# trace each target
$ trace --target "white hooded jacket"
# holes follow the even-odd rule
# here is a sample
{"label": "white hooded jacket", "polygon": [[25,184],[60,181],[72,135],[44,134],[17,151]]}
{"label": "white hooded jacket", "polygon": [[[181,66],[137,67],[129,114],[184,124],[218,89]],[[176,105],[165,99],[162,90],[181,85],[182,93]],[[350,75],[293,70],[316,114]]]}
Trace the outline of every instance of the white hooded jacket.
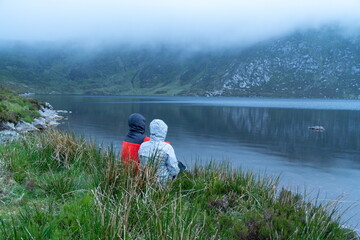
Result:
{"label": "white hooded jacket", "polygon": [[142,143],[138,152],[141,164],[141,166],[146,166],[151,160],[158,164],[158,168],[157,173],[158,181],[164,184],[168,179],[172,179],[174,177],[178,174],[180,170],[178,166],[178,162],[173,148],[170,144],[164,142],[166,137],[168,127],[163,121],[158,119],[154,119],[150,124],[150,141],[144,142]]}

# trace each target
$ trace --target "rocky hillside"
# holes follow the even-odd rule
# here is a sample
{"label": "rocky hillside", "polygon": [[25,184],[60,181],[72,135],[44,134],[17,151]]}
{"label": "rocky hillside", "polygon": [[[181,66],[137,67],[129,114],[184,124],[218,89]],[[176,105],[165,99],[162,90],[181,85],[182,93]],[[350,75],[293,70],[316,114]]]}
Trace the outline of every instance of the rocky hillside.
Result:
{"label": "rocky hillside", "polygon": [[358,98],[360,94],[360,35],[346,35],[337,28],[326,28],[297,32],[279,39],[274,39],[245,48],[229,48],[220,50],[194,51],[188,49],[165,46],[136,48],[124,46],[110,46],[93,49],[78,47],[74,45],[51,46],[50,44],[28,45],[17,43],[3,43],[0,49],[0,80],[26,87],[37,93],[69,93],[92,94],[187,95],[202,95],[292,97]]}

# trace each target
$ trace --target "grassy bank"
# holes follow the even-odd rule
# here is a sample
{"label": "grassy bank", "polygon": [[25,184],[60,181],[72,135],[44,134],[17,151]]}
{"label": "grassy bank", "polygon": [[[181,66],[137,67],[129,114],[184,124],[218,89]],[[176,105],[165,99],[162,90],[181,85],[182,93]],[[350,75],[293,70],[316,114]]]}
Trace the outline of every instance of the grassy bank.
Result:
{"label": "grassy bank", "polygon": [[159,186],[153,176],[154,169],[150,167],[136,176],[124,168],[111,150],[101,150],[93,144],[53,130],[38,134],[34,134],[5,146],[0,146],[1,175],[0,182],[0,236],[4,239],[358,239],[352,231],[341,227],[335,216],[335,210],[329,206],[311,204],[304,201],[301,196],[286,190],[277,189],[278,178],[256,176],[252,173],[232,169],[227,166],[216,166],[211,164],[203,167],[195,166],[192,171],[183,173],[166,187]]}
{"label": "grassy bank", "polygon": [[42,103],[37,100],[29,98],[17,96],[19,95],[14,92],[9,90],[0,85],[0,122],[10,122],[15,123],[21,120],[28,122],[32,122],[36,117],[40,117],[38,111]]}

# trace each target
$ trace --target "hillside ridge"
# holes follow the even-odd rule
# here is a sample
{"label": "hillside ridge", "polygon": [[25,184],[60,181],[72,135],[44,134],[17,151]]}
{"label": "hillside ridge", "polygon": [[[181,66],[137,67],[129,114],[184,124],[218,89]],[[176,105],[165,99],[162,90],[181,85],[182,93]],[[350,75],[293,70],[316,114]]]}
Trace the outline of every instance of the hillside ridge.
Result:
{"label": "hillside ridge", "polygon": [[166,46],[148,48],[144,47],[109,46],[91,51],[69,46],[35,46],[17,43],[9,44],[5,47],[0,48],[0,81],[16,84],[37,93],[80,94],[148,95],[189,95],[212,96],[239,96],[333,98],[360,98],[360,36],[345,36],[340,29],[328,27],[314,30],[301,31],[276,39],[269,40],[246,48],[237,48],[233,47],[221,50],[200,51],[194,52],[185,49]]}

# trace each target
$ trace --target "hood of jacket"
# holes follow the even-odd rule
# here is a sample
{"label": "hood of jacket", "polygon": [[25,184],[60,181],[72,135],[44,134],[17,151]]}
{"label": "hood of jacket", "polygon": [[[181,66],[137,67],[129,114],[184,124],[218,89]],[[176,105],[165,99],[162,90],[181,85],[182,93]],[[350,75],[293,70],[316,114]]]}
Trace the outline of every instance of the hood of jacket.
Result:
{"label": "hood of jacket", "polygon": [[165,141],[165,140],[167,133],[168,127],[165,123],[165,122],[159,119],[154,119],[150,124],[150,138],[151,140],[160,141]]}
{"label": "hood of jacket", "polygon": [[145,133],[145,127],[146,121],[145,117],[138,113],[134,113],[130,115],[128,119],[129,131],[124,140],[128,142],[139,144],[141,144],[146,136]]}

